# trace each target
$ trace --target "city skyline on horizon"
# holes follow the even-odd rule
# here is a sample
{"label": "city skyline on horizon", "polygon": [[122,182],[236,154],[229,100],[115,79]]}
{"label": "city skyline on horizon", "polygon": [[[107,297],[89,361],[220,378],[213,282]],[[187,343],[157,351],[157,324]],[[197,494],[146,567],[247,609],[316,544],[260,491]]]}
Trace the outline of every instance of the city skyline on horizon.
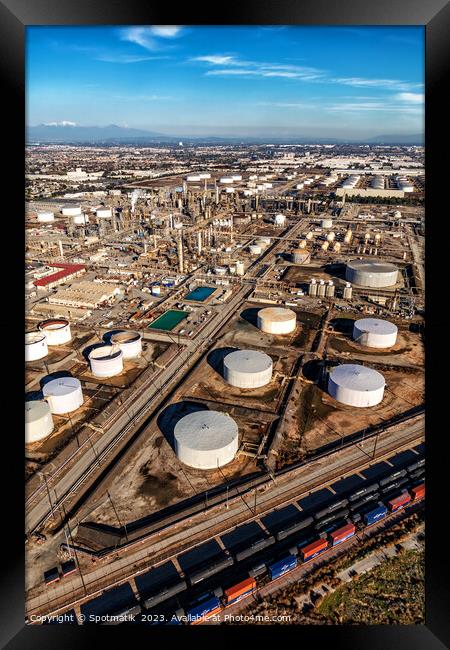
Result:
{"label": "city skyline on horizon", "polygon": [[94,126],[116,125],[156,132],[170,136],[274,137],[367,138],[383,135],[424,134],[424,31],[422,27],[308,27],[302,26],[206,27],[184,26],[118,27],[27,27],[26,70],[27,125],[44,124]]}

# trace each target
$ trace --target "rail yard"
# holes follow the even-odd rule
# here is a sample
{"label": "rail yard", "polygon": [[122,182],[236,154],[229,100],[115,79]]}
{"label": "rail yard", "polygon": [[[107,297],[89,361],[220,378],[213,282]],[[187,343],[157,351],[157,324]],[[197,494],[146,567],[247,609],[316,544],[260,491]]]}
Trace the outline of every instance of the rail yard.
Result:
{"label": "rail yard", "polygon": [[[425,494],[424,352],[425,313],[423,147],[376,145],[168,145],[151,147],[32,146],[28,158],[26,230],[26,517],[26,622],[177,624],[222,623],[224,612],[235,612],[289,580],[298,580],[380,530],[422,510]],[[73,161],[89,170],[72,172]],[[153,170],[141,179],[138,170]]]}

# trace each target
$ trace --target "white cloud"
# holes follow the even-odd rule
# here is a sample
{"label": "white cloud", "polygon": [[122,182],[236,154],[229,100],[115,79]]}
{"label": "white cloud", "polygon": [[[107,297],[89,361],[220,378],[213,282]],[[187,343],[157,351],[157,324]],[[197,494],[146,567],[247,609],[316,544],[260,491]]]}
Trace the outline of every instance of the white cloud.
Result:
{"label": "white cloud", "polygon": [[323,107],[327,110],[342,112],[356,112],[377,111],[410,114],[421,114],[423,110],[419,107],[410,107],[399,105],[390,104],[385,102],[358,102],[350,103],[338,103]]}
{"label": "white cloud", "polygon": [[195,57],[191,61],[197,61],[209,63],[216,65],[233,64],[234,60],[232,56],[220,55],[207,55],[203,56]]}
{"label": "white cloud", "polygon": [[57,122],[51,122],[45,123],[42,125],[47,126],[75,126],[79,125],[75,122],[64,120],[63,121]]}
{"label": "white cloud", "polygon": [[347,77],[345,78],[336,78],[332,79],[333,82],[345,85],[356,87],[385,88],[395,90],[402,90],[407,91],[422,85],[399,80],[387,79],[371,79],[356,77]]}
{"label": "white cloud", "polygon": [[113,54],[109,55],[105,54],[103,55],[99,55],[96,60],[109,63],[129,64],[142,62],[156,59],[167,58],[165,57],[140,56],[138,55],[115,55]]}
{"label": "white cloud", "polygon": [[274,77],[307,80],[313,80],[321,78],[324,73],[314,68],[289,65],[280,65],[251,62],[243,62],[231,61],[234,66],[244,65],[247,67],[241,68],[228,68],[208,70],[205,74],[209,76],[245,75],[249,76],[273,78]]}
{"label": "white cloud", "polygon": [[423,104],[426,96],[422,93],[416,93],[404,92],[396,95],[395,99],[409,103],[414,104]]}
{"label": "white cloud", "polygon": [[152,33],[156,36],[166,38],[170,38],[177,37],[183,29],[183,27],[178,25],[155,25],[151,27]]}

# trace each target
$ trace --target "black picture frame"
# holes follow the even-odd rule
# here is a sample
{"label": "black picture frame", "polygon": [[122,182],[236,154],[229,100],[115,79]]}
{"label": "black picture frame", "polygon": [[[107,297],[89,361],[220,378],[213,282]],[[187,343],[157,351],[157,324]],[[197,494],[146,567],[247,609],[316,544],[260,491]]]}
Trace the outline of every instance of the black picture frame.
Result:
{"label": "black picture frame", "polygon": [[450,647],[450,604],[447,564],[448,534],[443,532],[448,510],[446,485],[448,470],[446,407],[448,400],[445,376],[448,372],[446,339],[450,322],[445,308],[446,258],[445,230],[449,228],[439,216],[445,205],[448,126],[445,76],[449,60],[450,8],[445,0],[304,0],[294,0],[230,2],[204,7],[187,4],[178,7],[132,0],[0,0],[0,61],[2,84],[3,139],[5,167],[3,191],[5,215],[14,215],[3,228],[2,262],[7,268],[4,300],[8,305],[2,321],[5,361],[3,379],[4,410],[12,414],[11,420],[3,419],[2,434],[10,440],[7,464],[12,471],[2,495],[4,549],[3,554],[1,605],[1,646],[13,649],[32,647],[69,648],[86,641],[86,635],[100,634],[111,644],[125,635],[128,643],[135,634],[144,634],[144,643],[158,643],[171,634],[174,641],[204,640],[209,643],[228,643],[236,638],[239,643],[257,643],[260,637],[272,644],[286,643],[286,627],[204,627],[148,631],[136,628],[75,628],[71,626],[24,626],[23,502],[23,431],[21,418],[13,415],[22,412],[23,369],[21,364],[23,345],[23,277],[17,269],[22,269],[24,238],[21,216],[24,207],[25,95],[25,28],[32,25],[145,24],[218,24],[387,25],[424,25],[426,37],[426,210],[427,216],[426,261],[427,331],[426,340],[427,470],[426,625],[417,626],[289,628],[291,643],[304,646],[388,650],[425,648],[429,650]]}

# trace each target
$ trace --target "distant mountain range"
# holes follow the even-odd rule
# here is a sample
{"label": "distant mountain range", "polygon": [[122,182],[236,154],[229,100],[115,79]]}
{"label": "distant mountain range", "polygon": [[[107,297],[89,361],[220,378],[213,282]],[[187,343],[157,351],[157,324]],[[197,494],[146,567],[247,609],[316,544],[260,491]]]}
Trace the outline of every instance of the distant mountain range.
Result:
{"label": "distant mountain range", "polygon": [[314,144],[352,144],[423,145],[424,139],[421,134],[407,135],[384,135],[363,139],[289,137],[269,136],[265,137],[205,136],[172,136],[145,130],[120,126],[112,124],[104,127],[94,126],[81,126],[71,123],[58,123],[43,124],[26,127],[26,143],[72,143],[87,144],[100,143],[111,144],[115,143],[128,144],[140,144],[160,142],[172,143],[182,140],[185,144],[194,143],[224,144],[228,143],[277,144],[281,143]]}

